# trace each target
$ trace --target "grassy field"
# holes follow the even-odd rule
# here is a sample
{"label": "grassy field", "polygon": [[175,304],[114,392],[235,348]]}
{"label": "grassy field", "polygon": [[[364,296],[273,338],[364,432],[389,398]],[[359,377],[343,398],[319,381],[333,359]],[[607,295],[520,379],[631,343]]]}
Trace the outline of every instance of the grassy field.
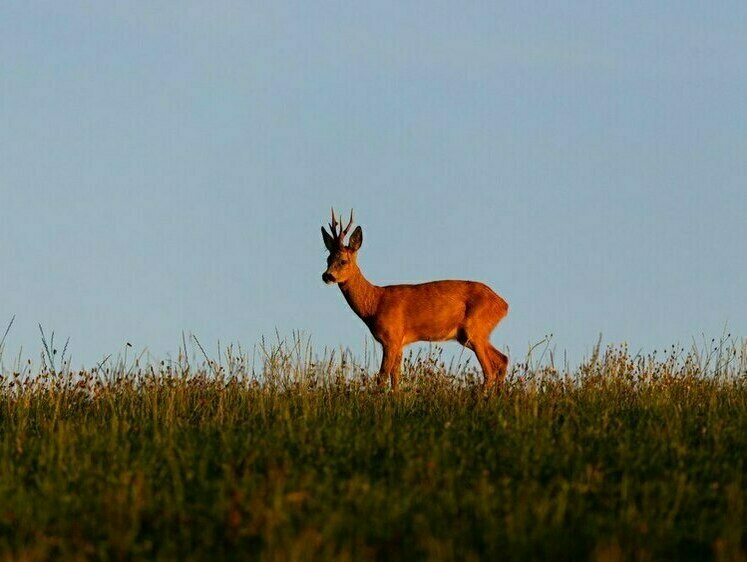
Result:
{"label": "grassy field", "polygon": [[377,391],[366,371],[344,356],[316,360],[302,345],[281,345],[261,354],[254,369],[248,357],[230,349],[215,361],[178,361],[153,365],[121,362],[78,374],[52,368],[54,355],[41,366],[8,371],[0,382],[0,560],[134,559],[393,560],[746,560],[747,361],[742,342],[731,341],[699,353],[672,348],[663,353],[632,357],[624,347],[602,350],[571,372],[559,372],[549,364],[515,363],[502,395],[483,396],[471,367],[443,364],[438,353],[412,357],[406,363],[403,390],[396,395]]}

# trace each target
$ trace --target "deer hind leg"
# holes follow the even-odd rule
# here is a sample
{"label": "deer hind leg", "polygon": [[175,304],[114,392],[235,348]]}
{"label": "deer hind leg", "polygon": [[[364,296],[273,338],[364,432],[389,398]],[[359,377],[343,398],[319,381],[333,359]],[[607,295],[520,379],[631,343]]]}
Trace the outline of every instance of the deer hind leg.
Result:
{"label": "deer hind leg", "polygon": [[496,373],[498,370],[498,366],[495,361],[491,350],[494,350],[485,336],[477,337],[470,334],[467,330],[461,329],[457,335],[457,341],[474,352],[483,372],[484,380],[483,386],[487,389],[493,386],[496,380]]}
{"label": "deer hind leg", "polygon": [[506,377],[508,365],[508,357],[491,345],[489,345],[489,353],[497,375],[497,383],[502,384]]}
{"label": "deer hind leg", "polygon": [[492,346],[489,340],[490,334],[507,312],[505,305],[501,306],[493,299],[483,302],[467,312],[467,317],[462,327],[457,334],[457,340],[464,345],[475,352],[484,374],[484,385],[486,389],[495,386],[496,380],[500,386],[503,382],[507,373],[508,357]]}
{"label": "deer hind leg", "polygon": [[478,342],[473,345],[473,350],[482,368],[484,376],[484,389],[490,389],[495,385],[496,379],[496,372],[497,370],[492,359],[490,351],[491,345],[486,342]]}

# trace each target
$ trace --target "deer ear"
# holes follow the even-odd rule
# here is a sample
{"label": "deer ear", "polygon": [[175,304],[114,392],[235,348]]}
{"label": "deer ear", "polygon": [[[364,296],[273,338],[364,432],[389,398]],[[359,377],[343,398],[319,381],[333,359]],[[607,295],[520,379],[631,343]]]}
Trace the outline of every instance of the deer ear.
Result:
{"label": "deer ear", "polygon": [[325,246],[329,252],[332,252],[334,248],[334,240],[332,236],[328,233],[324,227],[321,227],[321,230]]}
{"label": "deer ear", "polygon": [[348,244],[348,248],[353,251],[358,251],[362,244],[362,240],[363,236],[362,233],[362,229],[359,225],[351,235]]}

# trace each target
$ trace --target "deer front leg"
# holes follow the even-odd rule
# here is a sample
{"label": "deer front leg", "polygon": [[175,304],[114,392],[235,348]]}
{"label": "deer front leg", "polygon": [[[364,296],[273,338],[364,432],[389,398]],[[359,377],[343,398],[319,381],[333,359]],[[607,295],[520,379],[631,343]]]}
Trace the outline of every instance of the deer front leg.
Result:
{"label": "deer front leg", "polygon": [[399,385],[400,375],[401,377],[402,357],[403,354],[402,349],[399,349],[393,361],[392,367],[390,371],[390,379],[393,391],[396,391]]}
{"label": "deer front leg", "polygon": [[391,345],[383,345],[383,356],[380,370],[377,376],[377,382],[382,389],[385,384],[387,376],[389,376],[392,384],[392,391],[397,389],[399,378],[399,368],[401,361],[402,351],[401,347]]}

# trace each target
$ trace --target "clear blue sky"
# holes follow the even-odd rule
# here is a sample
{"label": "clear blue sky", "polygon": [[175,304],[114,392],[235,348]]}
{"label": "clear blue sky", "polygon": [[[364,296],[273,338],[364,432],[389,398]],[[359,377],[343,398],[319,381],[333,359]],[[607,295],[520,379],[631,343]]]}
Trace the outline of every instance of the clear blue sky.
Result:
{"label": "clear blue sky", "polygon": [[635,351],[722,333],[747,334],[747,2],[581,2],[544,7],[525,2],[264,3],[224,2],[33,2],[3,1],[0,19],[0,324],[17,315],[4,363],[23,346],[24,355],[39,358],[38,323],[70,339],[74,365],[89,365],[130,342],[160,357],[176,352],[183,332],[196,334],[211,351],[218,340],[252,347],[262,335],[304,330],[319,347],[346,345],[359,350],[368,332],[335,289],[320,282],[326,258],[318,227],[328,221],[329,205],[355,210],[365,235],[359,263],[370,280],[382,284],[458,277],[485,281],[510,302],[511,313],[494,334],[493,343],[521,357],[529,344],[552,332],[558,349],[580,358],[602,332],[606,342],[628,342]]}

